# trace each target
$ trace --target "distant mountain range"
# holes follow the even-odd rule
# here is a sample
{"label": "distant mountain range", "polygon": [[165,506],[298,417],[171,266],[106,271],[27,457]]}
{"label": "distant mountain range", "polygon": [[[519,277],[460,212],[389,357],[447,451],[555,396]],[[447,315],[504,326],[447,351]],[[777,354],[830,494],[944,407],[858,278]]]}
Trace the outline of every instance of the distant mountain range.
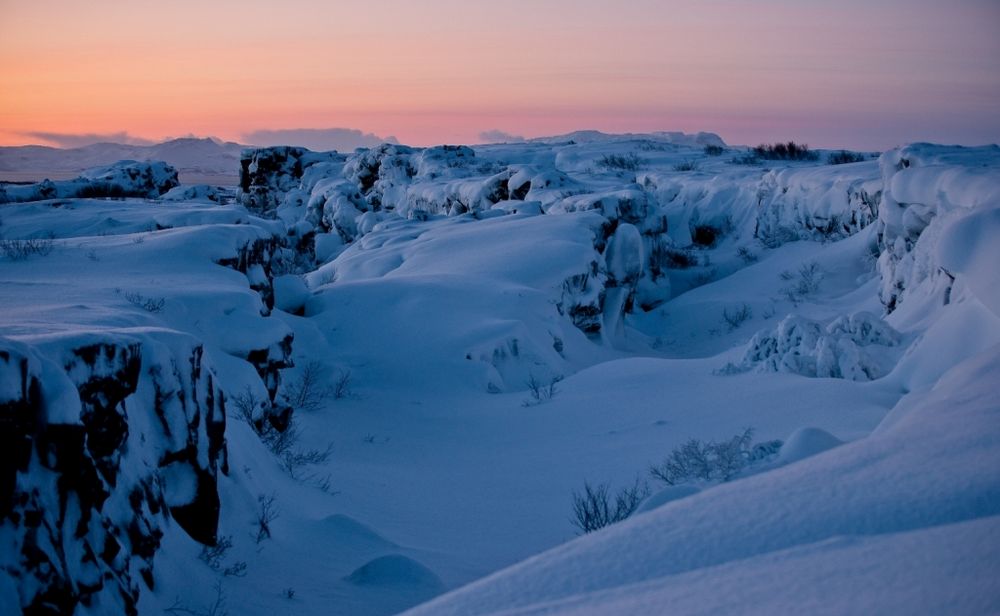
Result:
{"label": "distant mountain range", "polygon": [[[113,164],[120,160],[148,161],[153,160],[164,161],[178,170],[184,183],[234,183],[239,173],[240,154],[243,149],[251,146],[209,138],[179,138],[152,145],[132,145],[116,143],[98,143],[82,147],[65,149],[38,145],[0,147],[0,180],[17,181],[38,181],[42,179],[69,179],[86,169]],[[714,133],[687,134],[679,132],[663,132],[617,135],[588,130],[563,135],[531,139],[530,142],[551,144],[572,141],[579,143],[598,143],[631,139],[643,139],[679,145],[697,146],[709,144],[724,145],[723,141]]]}
{"label": "distant mountain range", "polygon": [[234,176],[238,174],[241,149],[247,146],[231,142],[223,142],[208,138],[180,138],[153,145],[129,145],[114,143],[99,143],[77,148],[65,149],[43,146],[24,146],[0,147],[0,172],[23,174],[45,174],[62,175],[76,173],[92,167],[108,165],[120,160],[158,160],[166,162],[177,169],[183,175],[217,175]]}

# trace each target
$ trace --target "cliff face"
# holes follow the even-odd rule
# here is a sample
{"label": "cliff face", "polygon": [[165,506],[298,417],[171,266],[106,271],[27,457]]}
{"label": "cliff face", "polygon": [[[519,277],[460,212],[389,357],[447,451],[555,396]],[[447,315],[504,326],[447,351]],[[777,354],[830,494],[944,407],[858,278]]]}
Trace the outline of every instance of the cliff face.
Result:
{"label": "cliff face", "polygon": [[4,379],[0,397],[0,441],[4,453],[0,465],[0,513],[5,543],[0,565],[17,583],[21,607],[27,614],[69,614],[81,605],[134,615],[141,587],[154,588],[154,558],[173,521],[192,538],[204,544],[214,544],[219,516],[218,474],[227,472],[225,400],[200,343],[176,332],[145,335],[76,336],[48,341],[33,347],[0,338],[0,366]]}

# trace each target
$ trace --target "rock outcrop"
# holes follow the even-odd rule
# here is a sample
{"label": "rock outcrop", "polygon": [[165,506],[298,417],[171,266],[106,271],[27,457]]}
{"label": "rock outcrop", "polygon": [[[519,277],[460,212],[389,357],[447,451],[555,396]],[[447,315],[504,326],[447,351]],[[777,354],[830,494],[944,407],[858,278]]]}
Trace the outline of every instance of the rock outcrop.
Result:
{"label": "rock outcrop", "polygon": [[163,538],[174,522],[193,539],[209,546],[215,542],[219,515],[218,474],[228,472],[225,432],[226,420],[225,400],[202,346],[189,336],[165,331],[131,335],[106,333],[45,340],[32,347],[7,339],[0,340],[0,370],[4,376],[0,393],[0,439],[4,453],[0,473],[0,524],[7,548],[0,557],[0,567],[17,582],[21,608],[28,614],[70,614],[79,606],[100,605],[109,611],[134,615],[141,587],[154,588],[153,562]]}

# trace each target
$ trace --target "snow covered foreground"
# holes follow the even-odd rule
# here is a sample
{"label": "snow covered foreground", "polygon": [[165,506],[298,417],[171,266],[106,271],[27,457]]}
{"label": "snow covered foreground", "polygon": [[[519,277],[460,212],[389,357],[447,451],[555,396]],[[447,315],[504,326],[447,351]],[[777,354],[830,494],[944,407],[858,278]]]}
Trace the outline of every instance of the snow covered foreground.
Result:
{"label": "snow covered foreground", "polygon": [[[995,270],[1000,229],[1000,149],[911,145],[856,164],[732,160],[747,156],[708,135],[610,136],[583,133],[528,144],[417,149],[392,144],[347,155],[281,147],[244,152],[240,193],[185,185],[150,199],[53,199],[0,205],[4,253],[0,265],[0,419],[3,429],[0,613],[389,614],[411,608],[419,614],[795,612],[992,613],[1000,610],[1000,589],[992,578],[1000,563],[1000,402],[1000,298]],[[727,481],[689,479],[670,487],[646,473],[689,439],[723,441],[749,427],[767,448]],[[652,493],[629,520],[577,538],[570,497],[589,483],[630,486],[639,475]],[[129,182],[117,170],[107,168],[101,182]],[[287,449],[276,447],[275,434],[297,434]]]}

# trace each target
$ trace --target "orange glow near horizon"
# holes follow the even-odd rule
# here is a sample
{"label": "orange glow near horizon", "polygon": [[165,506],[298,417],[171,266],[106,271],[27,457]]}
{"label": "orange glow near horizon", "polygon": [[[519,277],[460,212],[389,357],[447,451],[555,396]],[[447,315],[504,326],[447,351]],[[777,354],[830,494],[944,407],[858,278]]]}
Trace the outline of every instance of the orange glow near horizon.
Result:
{"label": "orange glow near horizon", "polygon": [[880,148],[918,139],[978,143],[1000,140],[1000,8],[986,0],[968,0],[943,6],[927,1],[808,3],[780,0],[746,3],[733,0],[532,2],[513,0],[502,6],[447,0],[414,3],[391,0],[363,8],[357,3],[298,0],[278,6],[262,2],[120,2],[101,0],[85,4],[38,0],[29,4],[0,0],[0,145],[38,142],[31,133],[98,134],[121,133],[152,139],[192,134],[238,141],[256,129],[350,127],[417,145],[478,141],[481,131],[496,129],[529,137],[592,128],[615,132],[663,130],[714,131],[733,144],[793,138],[828,147]]}

